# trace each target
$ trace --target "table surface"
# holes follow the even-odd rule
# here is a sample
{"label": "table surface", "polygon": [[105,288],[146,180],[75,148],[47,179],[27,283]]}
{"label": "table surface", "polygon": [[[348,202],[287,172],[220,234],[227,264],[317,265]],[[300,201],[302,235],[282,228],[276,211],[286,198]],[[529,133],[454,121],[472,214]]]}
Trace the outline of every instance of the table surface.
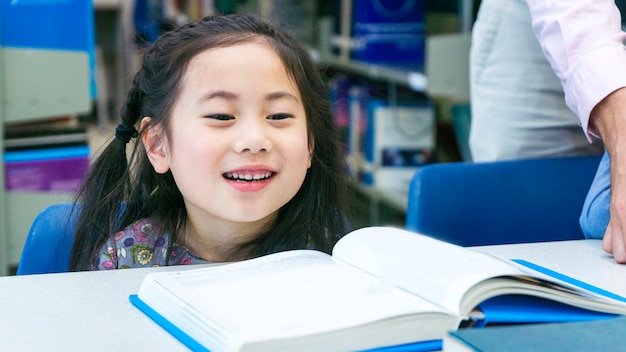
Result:
{"label": "table surface", "polygon": [[[19,276],[0,277],[0,344],[2,350],[19,351],[48,350],[77,351],[109,351],[126,350],[135,352],[144,350],[173,351],[187,350],[184,346],[129,303],[128,296],[137,292],[142,280],[148,272],[197,268],[198,266],[180,267],[173,267]],[[602,251],[599,240],[570,241],[473,247],[477,250],[508,259],[524,259],[560,272],[621,295],[626,296],[626,278],[626,266],[616,264],[611,256]]]}

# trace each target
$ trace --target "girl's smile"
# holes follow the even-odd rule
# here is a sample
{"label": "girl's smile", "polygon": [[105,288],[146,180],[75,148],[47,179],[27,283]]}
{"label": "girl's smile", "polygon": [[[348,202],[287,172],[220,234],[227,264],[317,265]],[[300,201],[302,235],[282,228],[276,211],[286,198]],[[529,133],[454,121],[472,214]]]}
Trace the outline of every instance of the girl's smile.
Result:
{"label": "girl's smile", "polygon": [[227,172],[223,174],[224,178],[229,182],[231,186],[239,191],[248,192],[258,191],[266,187],[277,173],[266,166],[258,165],[256,166],[250,166]]}

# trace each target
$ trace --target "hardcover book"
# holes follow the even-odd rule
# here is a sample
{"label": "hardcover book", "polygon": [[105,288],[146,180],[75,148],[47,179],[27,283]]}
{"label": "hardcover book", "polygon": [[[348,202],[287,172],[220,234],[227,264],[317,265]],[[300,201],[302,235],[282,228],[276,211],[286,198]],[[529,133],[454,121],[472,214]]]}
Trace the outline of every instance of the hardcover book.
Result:
{"label": "hardcover book", "polygon": [[[390,227],[367,227],[352,231],[336,244],[331,255],[314,250],[297,250],[282,252],[240,262],[179,271],[151,273],[146,276],[137,294],[130,297],[131,302],[193,350],[231,351],[322,350],[364,350],[408,345],[417,348],[425,344],[437,350],[447,332],[464,327],[482,325],[490,319],[480,306],[484,304],[491,311],[499,312],[498,304],[503,303],[505,314],[496,320],[510,322],[594,320],[626,314],[626,299],[579,282],[528,263],[505,260],[483,253],[404,230]],[[529,307],[538,301],[537,309]],[[518,312],[533,312],[523,316]]]}

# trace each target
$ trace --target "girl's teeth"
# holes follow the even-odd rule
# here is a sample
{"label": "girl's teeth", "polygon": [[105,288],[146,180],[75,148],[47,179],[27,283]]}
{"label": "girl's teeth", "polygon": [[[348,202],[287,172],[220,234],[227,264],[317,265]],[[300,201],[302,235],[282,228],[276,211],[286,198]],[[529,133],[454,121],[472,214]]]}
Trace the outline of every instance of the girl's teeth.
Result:
{"label": "girl's teeth", "polygon": [[232,179],[244,180],[248,181],[255,180],[267,179],[267,178],[271,177],[272,173],[270,172],[266,172],[268,173],[261,174],[257,174],[253,175],[250,173],[242,174],[232,173],[228,173],[227,172],[226,177]]}

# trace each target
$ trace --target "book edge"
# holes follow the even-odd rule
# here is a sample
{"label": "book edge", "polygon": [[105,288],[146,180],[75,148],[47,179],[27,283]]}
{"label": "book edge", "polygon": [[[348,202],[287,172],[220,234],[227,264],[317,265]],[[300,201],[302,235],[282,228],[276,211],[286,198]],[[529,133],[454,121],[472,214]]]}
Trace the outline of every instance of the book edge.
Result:
{"label": "book edge", "polygon": [[140,299],[136,293],[129,296],[130,302],[138,309],[178,340],[193,351],[197,351],[210,352],[210,350],[203,346],[196,340],[187,334],[167,319],[154,310],[142,300]]}
{"label": "book edge", "polygon": [[619,301],[626,302],[626,298],[588,283],[563,274],[558,272],[528,261],[520,259],[511,259],[511,261],[521,265],[532,270],[534,270],[554,278],[561,281],[566,282],[570,284],[599,295]]}

